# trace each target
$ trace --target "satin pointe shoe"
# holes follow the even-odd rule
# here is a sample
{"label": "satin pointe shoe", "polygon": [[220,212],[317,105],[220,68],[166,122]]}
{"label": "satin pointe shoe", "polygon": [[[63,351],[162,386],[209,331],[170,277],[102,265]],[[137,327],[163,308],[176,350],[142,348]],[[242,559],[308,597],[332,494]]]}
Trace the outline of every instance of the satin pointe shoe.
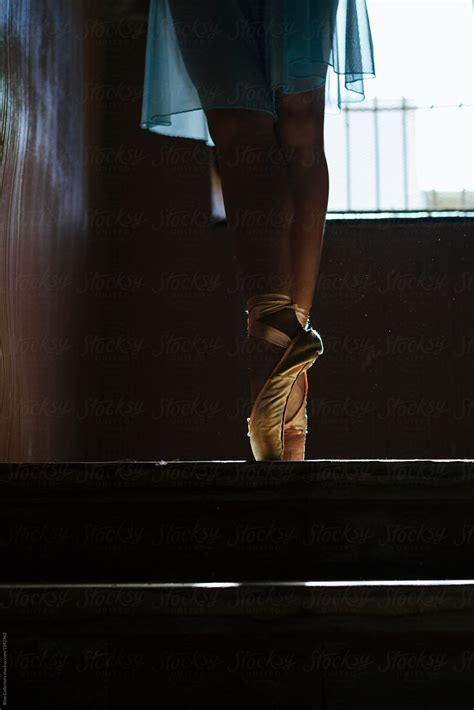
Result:
{"label": "satin pointe shoe", "polygon": [[[307,369],[297,377],[296,385],[302,385],[301,404],[291,418],[285,417],[283,440],[283,460],[292,461],[296,461],[305,460],[305,452],[306,436],[308,432],[307,404],[308,390],[308,384]],[[295,310],[296,316],[300,323],[305,329],[309,328],[309,311],[295,304]],[[324,351],[324,346],[321,338],[321,347],[320,356]]]}
{"label": "satin pointe shoe", "polygon": [[306,438],[308,431],[307,402],[308,390],[308,380],[306,370],[298,376],[298,384],[302,383],[302,396],[301,403],[296,411],[291,418],[285,418],[283,437],[283,460],[290,461],[298,461],[305,460],[305,452]]}
{"label": "satin pointe shoe", "polygon": [[250,415],[247,419],[251,448],[256,461],[283,460],[285,415],[289,396],[298,376],[312,366],[322,351],[322,342],[318,333],[312,328],[304,328],[292,339],[285,333],[277,328],[258,320],[263,316],[285,308],[297,308],[290,297],[284,294],[274,293],[265,293],[250,297],[247,302],[247,330],[249,336],[257,337],[284,348],[284,352],[258,393],[253,404]]}

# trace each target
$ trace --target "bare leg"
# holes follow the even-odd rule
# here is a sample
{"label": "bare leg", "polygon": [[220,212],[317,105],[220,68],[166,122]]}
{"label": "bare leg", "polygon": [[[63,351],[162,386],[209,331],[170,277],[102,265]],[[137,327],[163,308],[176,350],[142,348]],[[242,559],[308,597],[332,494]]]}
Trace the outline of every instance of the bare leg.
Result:
{"label": "bare leg", "polygon": [[324,148],[324,104],[325,92],[324,87],[315,91],[296,94],[285,94],[277,92],[279,118],[275,128],[286,157],[289,168],[289,177],[294,203],[294,218],[291,231],[291,250],[293,273],[293,298],[300,306],[311,310],[319,270],[325,225],[329,191],[329,181],[328,168]]}
{"label": "bare leg", "polygon": [[[293,298],[298,304],[309,311],[312,306],[319,270],[323,242],[329,190],[329,181],[328,168],[324,150],[324,110],[325,90],[324,86],[318,90],[296,94],[284,94],[277,91],[277,103],[279,119],[276,125],[276,131],[286,156],[289,168],[289,179],[293,197],[294,217],[291,233],[291,243]],[[304,383],[302,374],[297,380],[290,396],[288,407],[289,412],[294,412],[302,401]]]}
{"label": "bare leg", "polygon": [[[292,296],[293,274],[290,235],[294,216],[292,192],[290,188],[287,162],[275,131],[271,113],[241,109],[211,109],[206,111],[209,130],[216,147],[228,225],[232,235],[235,252],[243,280],[245,299],[256,293],[277,292]],[[249,365],[250,375],[251,405],[282,352],[281,348],[257,338],[252,338],[253,344]],[[294,337],[301,327],[292,309],[285,309],[262,319]]]}
{"label": "bare leg", "polygon": [[206,113],[210,133],[216,146],[228,227],[231,233],[244,287],[245,299],[254,294],[278,290],[291,295],[292,279],[290,233],[293,216],[293,199],[288,182],[288,172],[283,150],[274,132],[272,116],[266,112],[243,109],[208,109]]}

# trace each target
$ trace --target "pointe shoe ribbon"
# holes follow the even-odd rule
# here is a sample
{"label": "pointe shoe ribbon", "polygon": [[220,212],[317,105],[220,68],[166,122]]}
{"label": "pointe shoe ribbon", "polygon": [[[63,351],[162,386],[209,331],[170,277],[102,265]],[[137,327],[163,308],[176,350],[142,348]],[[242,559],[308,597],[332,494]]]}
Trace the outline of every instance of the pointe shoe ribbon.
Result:
{"label": "pointe shoe ribbon", "polygon": [[[295,434],[302,435],[307,433],[307,415],[306,410],[308,390],[308,384],[307,373],[306,370],[302,373],[304,385],[302,401],[299,409],[295,412],[291,418],[285,418],[284,431],[284,448],[286,451],[286,441],[291,435]],[[295,315],[304,329],[309,329],[309,311],[295,304],[294,305]]]}
{"label": "pointe shoe ribbon", "polygon": [[[308,395],[308,382],[307,369],[299,377],[299,379],[303,378],[303,391],[301,405],[291,418],[285,418],[283,438],[283,459],[289,461],[305,461],[305,456],[306,436],[308,432],[307,399]],[[305,329],[309,327],[309,311],[295,304],[295,313],[300,323]],[[321,338],[321,350],[320,355],[323,353],[324,347]]]}

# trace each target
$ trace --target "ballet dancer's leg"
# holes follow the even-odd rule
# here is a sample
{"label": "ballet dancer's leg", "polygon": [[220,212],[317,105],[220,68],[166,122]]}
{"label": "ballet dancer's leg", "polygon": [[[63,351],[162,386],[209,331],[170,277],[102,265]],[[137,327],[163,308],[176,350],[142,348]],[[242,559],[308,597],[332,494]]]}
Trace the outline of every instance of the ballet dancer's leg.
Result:
{"label": "ballet dancer's leg", "polygon": [[[245,300],[255,293],[275,291],[291,294],[291,279],[292,271],[290,245],[290,233],[293,216],[293,200],[288,181],[288,171],[283,152],[273,128],[273,117],[266,112],[243,109],[226,109],[206,109],[209,131],[215,144],[228,226],[234,241],[235,251],[242,274]],[[285,311],[285,316],[294,316],[294,311]]]}
{"label": "ballet dancer's leg", "polygon": [[[295,302],[308,311],[311,309],[318,276],[323,242],[329,190],[329,181],[328,168],[324,150],[324,123],[325,91],[324,86],[318,90],[296,94],[285,94],[277,91],[278,121],[275,128],[289,166],[289,180],[293,197],[294,217],[291,231],[292,281],[294,285],[292,295]],[[288,411],[295,411],[301,402],[304,394],[304,376],[300,374],[289,397]]]}
{"label": "ballet dancer's leg", "polygon": [[277,91],[278,122],[274,125],[288,163],[290,184],[294,202],[294,216],[291,232],[291,248],[293,275],[293,298],[302,307],[309,310],[312,306],[319,270],[324,233],[329,191],[329,181],[328,168],[324,148],[324,112],[325,90],[323,85],[322,89],[296,94],[286,94]]}
{"label": "ballet dancer's leg", "polygon": [[[293,198],[288,179],[288,166],[274,128],[273,117],[265,112],[242,109],[206,109],[209,130],[216,148],[227,220],[243,282],[245,300],[257,293],[282,293],[291,296],[293,291],[290,236],[293,217]],[[274,365],[281,356],[281,348],[258,338],[252,338],[253,344],[249,358],[251,405]],[[287,333],[292,339],[301,328],[293,309],[286,308],[260,319]]]}
{"label": "ballet dancer's leg", "polygon": [[[293,196],[289,183],[288,165],[281,145],[274,129],[273,117],[269,112],[233,107],[209,109],[204,107],[217,103],[213,91],[221,92],[223,105],[229,98],[229,90],[235,91],[239,86],[245,100],[247,88],[250,97],[261,93],[261,104],[271,106],[271,92],[263,67],[258,43],[251,33],[241,32],[245,14],[221,12],[221,0],[209,0],[196,4],[188,0],[170,0],[170,6],[183,60],[198,92],[207,117],[209,130],[216,147],[227,219],[244,285],[245,299],[260,293],[279,293],[293,297],[293,273],[290,235],[293,216]],[[253,337],[255,358],[250,362],[251,404],[274,365],[281,357],[281,347]],[[302,328],[292,308],[285,308],[263,316],[259,320],[274,326],[293,338]],[[209,27],[213,32],[207,37],[193,31],[197,21],[200,28]],[[290,405],[286,414],[292,415]]]}

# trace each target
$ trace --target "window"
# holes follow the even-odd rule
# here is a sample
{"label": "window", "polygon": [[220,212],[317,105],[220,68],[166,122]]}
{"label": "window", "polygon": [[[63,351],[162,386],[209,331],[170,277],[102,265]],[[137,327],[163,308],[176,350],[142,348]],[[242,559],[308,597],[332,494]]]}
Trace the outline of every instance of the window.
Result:
{"label": "window", "polygon": [[376,77],[364,81],[365,100],[359,103],[345,104],[341,114],[327,114],[325,121],[325,143],[330,171],[330,191],[327,218],[372,214],[377,218],[384,214],[421,212],[441,216],[474,211],[473,107],[473,20],[470,0],[366,0],[373,38]]}

